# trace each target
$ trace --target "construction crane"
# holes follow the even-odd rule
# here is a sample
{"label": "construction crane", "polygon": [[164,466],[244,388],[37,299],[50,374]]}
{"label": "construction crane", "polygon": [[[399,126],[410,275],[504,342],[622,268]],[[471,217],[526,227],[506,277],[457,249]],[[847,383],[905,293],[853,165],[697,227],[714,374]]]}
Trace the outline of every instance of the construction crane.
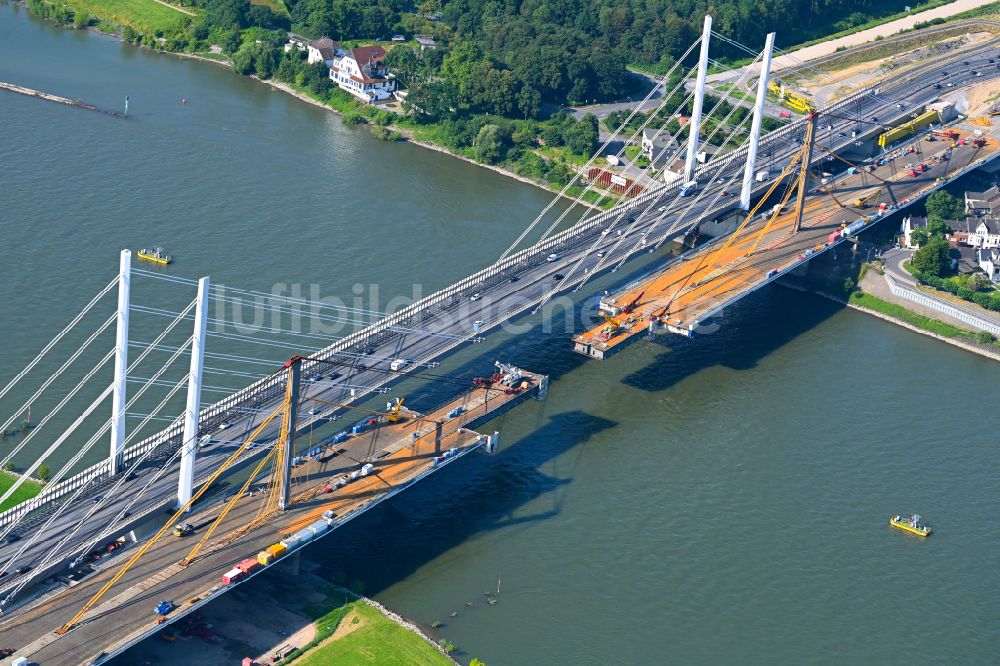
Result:
{"label": "construction crane", "polygon": [[405,397],[395,399],[387,411],[372,410],[355,406],[350,404],[328,401],[317,398],[306,398],[305,400],[316,402],[328,405],[362,412],[385,417],[387,421],[394,423],[400,420],[400,413]]}
{"label": "construction crane", "polygon": [[[827,153],[834,158],[862,172],[863,168],[847,159],[842,157],[833,151],[821,145],[816,146],[821,150]],[[885,184],[885,187],[894,205],[898,206],[898,202],[892,190],[890,181],[877,175],[876,173],[865,170],[864,171],[876,179]]]}
{"label": "construction crane", "polygon": [[809,169],[813,151],[816,122],[819,113],[814,111],[808,114],[806,129],[802,150],[804,154],[801,164],[799,176],[797,193],[792,230],[793,234],[798,232],[800,228],[808,179]]}
{"label": "construction crane", "polygon": [[646,291],[642,291],[631,301],[622,308],[619,314],[624,315],[630,314],[638,304],[640,300]]}

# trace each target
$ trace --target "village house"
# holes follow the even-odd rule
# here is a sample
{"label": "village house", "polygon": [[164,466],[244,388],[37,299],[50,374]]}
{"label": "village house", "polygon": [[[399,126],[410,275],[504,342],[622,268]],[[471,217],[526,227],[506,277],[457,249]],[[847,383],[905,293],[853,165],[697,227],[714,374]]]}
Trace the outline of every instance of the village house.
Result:
{"label": "village house", "polygon": [[969,231],[966,243],[973,247],[988,249],[989,248],[1000,248],[1000,220],[982,218],[984,219],[974,220],[970,222],[970,227],[974,224],[974,228]]}
{"label": "village house", "polygon": [[390,98],[397,87],[396,77],[388,71],[384,63],[386,52],[382,47],[375,45],[356,47],[346,52],[342,50],[333,58],[329,76],[339,87],[368,103],[378,102]]}
{"label": "village house", "polygon": [[675,155],[679,147],[678,141],[665,130],[660,131],[658,135],[656,130],[644,129],[643,131],[641,143],[642,154],[646,156],[653,168],[658,169],[662,167],[671,158]]}
{"label": "village house", "polygon": [[911,249],[916,249],[920,246],[913,242],[911,235],[914,230],[919,229],[926,229],[927,225],[927,219],[923,217],[918,217],[908,216],[904,218],[901,229],[904,237],[904,247]]}
{"label": "village house", "polygon": [[332,67],[335,60],[338,56],[342,56],[344,52],[337,43],[328,37],[324,37],[318,40],[310,41],[306,43],[308,54],[307,62],[311,64],[322,62],[328,67]]}
{"label": "village house", "polygon": [[991,206],[987,197],[987,193],[983,192],[966,191],[964,196],[965,208],[966,214],[976,216],[986,215],[991,213]]}
{"label": "village house", "polygon": [[977,256],[979,268],[985,273],[994,284],[1000,284],[1000,250],[994,248],[989,249],[977,249]]}

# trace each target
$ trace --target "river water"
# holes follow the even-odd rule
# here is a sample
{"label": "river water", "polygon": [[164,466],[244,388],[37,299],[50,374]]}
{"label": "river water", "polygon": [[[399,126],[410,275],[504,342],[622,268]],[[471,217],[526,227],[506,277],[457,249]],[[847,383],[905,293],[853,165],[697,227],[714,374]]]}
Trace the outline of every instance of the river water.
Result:
{"label": "river water", "polygon": [[[997,368],[992,362],[809,295],[773,287],[725,313],[719,332],[696,339],[642,342],[603,364],[572,355],[563,329],[497,336],[444,362],[442,372],[483,374],[494,357],[553,375],[548,401],[527,403],[487,426],[502,431],[501,451],[494,457],[474,456],[408,491],[310,549],[308,557],[365,584],[366,592],[420,624],[446,623],[437,634],[492,665],[513,664],[754,663],[992,663],[997,657],[1000,573],[995,565],[1000,493]],[[163,243],[179,260],[164,273],[269,292],[275,283],[292,283],[350,300],[356,285],[379,284],[381,302],[420,283],[426,294],[496,257],[550,198],[545,192],[419,147],[381,142],[323,111],[216,66],[137,50],[100,36],[57,29],[31,19],[16,6],[0,3],[0,78],[117,110],[130,97],[129,121],[0,92],[3,261],[2,377],[12,377],[115,272],[120,248]],[[194,295],[188,286],[135,277],[137,301],[174,308]],[[937,531],[925,541],[889,529],[889,514],[919,510]],[[280,360],[295,350],[250,346],[220,338],[208,348]],[[136,335],[153,333],[167,321],[149,315]],[[485,602],[500,576],[502,592],[494,606]],[[212,382],[235,386],[250,380],[219,376]]]}

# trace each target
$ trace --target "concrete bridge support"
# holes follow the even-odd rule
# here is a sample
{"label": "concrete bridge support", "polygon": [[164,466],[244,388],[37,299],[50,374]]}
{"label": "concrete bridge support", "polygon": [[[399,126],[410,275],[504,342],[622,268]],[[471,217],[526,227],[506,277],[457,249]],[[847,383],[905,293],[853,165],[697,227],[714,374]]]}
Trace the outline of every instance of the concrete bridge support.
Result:
{"label": "concrete bridge support", "polygon": [[288,371],[288,385],[289,399],[285,416],[284,437],[282,441],[276,442],[275,446],[282,447],[281,458],[282,463],[279,505],[279,510],[284,511],[290,504],[290,493],[292,460],[294,453],[295,426],[297,419],[297,412],[299,397],[300,374],[302,361],[300,357],[295,357],[286,364]]}
{"label": "concrete bridge support", "polygon": [[193,333],[182,446],[178,492],[178,508],[187,504],[192,496],[196,453],[198,448],[199,420],[201,405],[201,388],[204,360],[204,352],[208,307],[209,277],[204,277],[199,281],[196,308],[194,329]]}
{"label": "concrete bridge support", "polygon": [[763,115],[771,64],[775,33],[771,32],[767,36],[763,56],[761,71],[758,82],[745,168],[740,201],[740,208],[745,211],[749,210],[751,195],[755,174],[755,165],[760,139]]}
{"label": "concrete bridge support", "polygon": [[704,26],[701,41],[699,67],[697,75],[695,93],[691,118],[689,124],[689,135],[685,171],[685,183],[694,179],[699,143],[699,136],[706,82],[710,39],[711,33],[712,19],[710,15],[705,15]]}
{"label": "concrete bridge support", "polygon": [[127,380],[128,354],[131,251],[126,249],[121,252],[120,263],[118,302],[114,384],[113,383],[110,453],[110,474],[116,474],[120,468],[125,436],[125,408],[127,400],[126,386]]}

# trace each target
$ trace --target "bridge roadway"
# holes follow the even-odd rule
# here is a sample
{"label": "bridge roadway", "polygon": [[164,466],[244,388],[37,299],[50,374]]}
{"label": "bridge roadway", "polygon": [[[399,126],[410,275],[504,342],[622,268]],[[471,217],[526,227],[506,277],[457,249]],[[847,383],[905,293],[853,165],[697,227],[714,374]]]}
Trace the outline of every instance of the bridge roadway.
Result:
{"label": "bridge roadway", "polygon": [[[115,554],[96,574],[25,606],[18,614],[0,624],[3,638],[0,647],[12,647],[33,663],[61,665],[87,663],[103,652],[105,657],[118,653],[159,628],[152,608],[162,599],[172,600],[178,608],[168,616],[171,623],[233,586],[220,586],[221,575],[237,563],[318,520],[327,509],[337,514],[331,531],[428,474],[479,448],[483,438],[468,428],[536,394],[545,378],[526,372],[527,389],[511,396],[497,389],[474,388],[423,416],[403,409],[399,423],[385,423],[327,449],[319,460],[309,460],[294,470],[292,508],[268,524],[231,538],[227,537],[253,520],[267,497],[263,491],[240,497],[196,559],[186,568],[178,566],[223,507],[217,503],[189,517],[197,532],[191,537],[178,538],[168,534],[158,541],[83,619],[74,630],[60,637],[50,632],[69,620],[133,553],[134,545]],[[362,460],[374,459],[374,472],[330,493],[321,492],[325,485],[346,473],[360,468]],[[157,513],[144,528],[156,531],[169,518]],[[433,458],[454,447],[456,453],[439,464]],[[436,442],[432,420],[443,422],[440,442]],[[448,420],[447,413],[456,406],[464,407],[460,416]],[[266,476],[251,486],[258,489],[267,485]]]}
{"label": "bridge roadway", "polygon": [[[600,236],[602,229],[623,227],[620,212],[641,213],[630,236],[635,238],[655,227],[654,238],[670,225],[658,219],[657,204],[673,201],[678,195],[676,185],[644,194],[614,210],[597,214],[464,280],[315,354],[342,364],[340,379],[312,383],[311,393],[328,400],[341,401],[350,396],[343,383],[370,387],[356,397],[393,381],[400,374],[388,370],[391,358],[411,358],[410,372],[471,339],[474,320],[483,320],[483,331],[535,306],[555,285],[554,274],[566,274],[580,258],[584,269],[604,268],[632,253],[633,246],[623,242],[616,248],[617,235]],[[0,545],[0,561],[4,562],[9,575],[0,581],[0,595],[6,594],[22,577],[13,570],[24,565],[35,567],[27,576],[39,579],[66,565],[82,545],[102,533],[119,534],[145,514],[172,504],[176,483],[176,462],[156,481],[156,467],[150,461],[132,468],[125,478],[102,479],[69,503],[68,507],[40,533],[43,521],[58,503],[51,502],[16,528],[22,541]],[[909,76],[897,76],[876,94],[865,93],[835,109],[826,119],[833,131],[821,132],[820,142],[836,151],[851,145],[850,132],[857,124],[854,113],[867,120],[876,115],[884,122],[897,113],[898,102],[908,109],[933,101],[939,94],[932,85],[945,81],[938,70],[947,68],[958,85],[972,81],[969,71],[979,68],[992,78],[998,72],[985,68],[986,58],[994,56],[999,42],[994,41],[923,64]],[[244,389],[241,405],[206,408],[216,423],[224,419],[232,422],[232,427],[212,433],[219,441],[199,451],[195,479],[204,480],[240,437],[260,421],[259,411],[271,409],[280,400],[281,380],[278,376]],[[722,182],[704,183],[705,194],[671,235],[677,236],[704,219],[711,219],[734,207],[733,200],[715,196],[742,172],[742,152],[723,158]],[[773,148],[775,164],[784,164],[796,148],[802,121],[769,134],[762,140],[763,154]],[[53,535],[69,533],[96,505],[97,509],[47,568],[39,569],[38,563],[53,545]],[[178,436],[165,431],[155,443],[158,462],[180,445]],[[588,274],[578,271],[559,283],[564,290],[575,286]],[[106,523],[125,510],[132,514],[109,529]],[[601,261],[590,251],[594,243],[609,254]],[[275,439],[277,425],[262,433],[261,440]],[[545,255],[555,252],[560,258],[548,263]],[[333,371],[331,367],[314,367],[313,372]],[[482,298],[471,302],[470,295],[479,292]],[[110,484],[119,484],[112,494],[107,491]],[[93,503],[96,495],[104,496],[98,504]],[[147,483],[152,484],[146,493],[140,492]]]}
{"label": "bridge roadway", "polygon": [[[967,124],[953,125],[968,143],[953,147],[950,141],[927,142],[923,134],[890,152],[895,158],[872,172],[865,170],[837,177],[834,195],[816,188],[805,198],[801,229],[792,236],[794,214],[790,205],[777,217],[758,244],[758,239],[765,226],[767,215],[748,225],[731,238],[732,242],[718,241],[688,254],[683,261],[675,262],[649,278],[635,282],[607,302],[620,307],[642,297],[633,311],[616,330],[608,323],[574,337],[574,350],[594,358],[608,358],[648,331],[652,320],[654,333],[666,326],[672,332],[690,336],[701,322],[764,284],[843,241],[839,238],[830,242],[830,234],[863,217],[869,217],[873,224],[881,216],[876,205],[858,209],[852,205],[855,200],[868,195],[879,195],[880,201],[891,205],[892,200],[875,175],[890,182],[893,194],[904,206],[912,204],[955,177],[996,156],[1000,145],[994,136],[981,148],[972,143],[974,129],[980,129]],[[907,163],[919,164],[922,158],[908,150],[917,146],[921,147],[923,161],[929,169],[913,177]],[[669,307],[666,317],[660,314]]]}

